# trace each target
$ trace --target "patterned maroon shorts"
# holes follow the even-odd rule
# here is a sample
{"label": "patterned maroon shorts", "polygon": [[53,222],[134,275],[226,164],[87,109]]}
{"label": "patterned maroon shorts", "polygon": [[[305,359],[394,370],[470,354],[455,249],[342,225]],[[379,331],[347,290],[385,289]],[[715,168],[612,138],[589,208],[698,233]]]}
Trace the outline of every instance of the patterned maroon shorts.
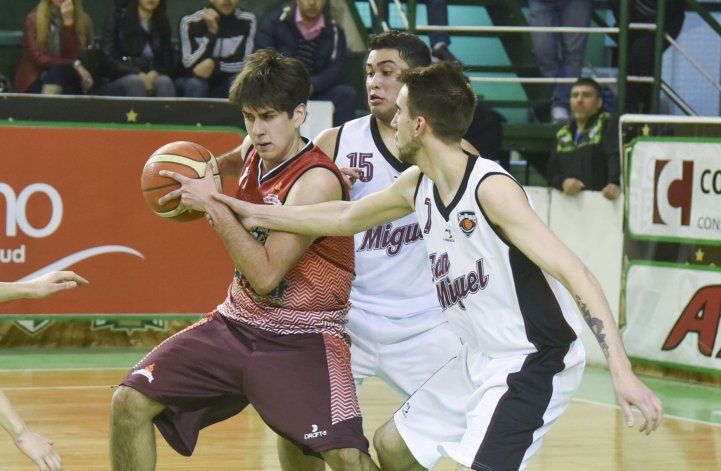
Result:
{"label": "patterned maroon shorts", "polygon": [[184,456],[192,455],[200,429],[236,415],[250,403],[273,430],[302,447],[306,453],[315,454],[331,449],[356,448],[368,454],[368,442],[364,437],[355,388],[351,372],[349,349],[340,338],[326,334],[279,335],[256,329],[226,318],[215,312],[160,344],[134,367],[122,383],[167,406],[155,419],[155,424],[171,447]]}

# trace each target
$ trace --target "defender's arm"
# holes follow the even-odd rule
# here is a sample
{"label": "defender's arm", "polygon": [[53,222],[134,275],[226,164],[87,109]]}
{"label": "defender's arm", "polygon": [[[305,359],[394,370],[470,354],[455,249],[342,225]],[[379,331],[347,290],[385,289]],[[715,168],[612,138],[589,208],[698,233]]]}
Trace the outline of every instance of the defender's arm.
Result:
{"label": "defender's arm", "polygon": [[382,223],[393,221],[413,211],[413,198],[420,173],[417,167],[412,167],[402,174],[395,183],[385,190],[369,195],[359,200],[350,202],[337,201],[305,206],[287,207],[260,205],[255,205],[217,194],[213,196],[224,203],[240,216],[244,227],[253,227],[257,226],[300,234],[319,236],[324,235],[331,236],[352,235]]}
{"label": "defender's arm", "polygon": [[544,224],[532,209],[522,189],[515,181],[504,175],[489,176],[478,188],[477,197],[489,219],[511,244],[515,246],[544,271],[560,281],[572,294],[582,314],[598,341],[607,359],[619,402],[626,415],[628,426],[634,425],[630,404],[636,404],[647,420],[640,430],[649,433],[657,428],[662,416],[661,401],[632,373],[629,359],[624,350],[619,331],[600,285],[594,276],[578,257]]}

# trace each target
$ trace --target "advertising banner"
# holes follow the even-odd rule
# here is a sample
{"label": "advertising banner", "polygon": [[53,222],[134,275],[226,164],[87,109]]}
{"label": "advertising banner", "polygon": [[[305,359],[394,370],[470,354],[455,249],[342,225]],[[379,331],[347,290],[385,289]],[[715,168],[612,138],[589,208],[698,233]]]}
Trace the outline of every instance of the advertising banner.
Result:
{"label": "advertising banner", "polygon": [[[171,141],[185,140],[196,142],[218,155],[236,147],[242,140],[241,130],[234,128],[200,128],[177,126],[87,124],[35,123],[26,125],[6,122],[0,129],[3,156],[0,162],[0,281],[23,281],[51,270],[73,270],[90,280],[90,286],[38,300],[19,300],[0,305],[0,314],[19,315],[79,315],[156,317],[160,315],[188,315],[208,312],[221,302],[233,273],[233,267],[220,241],[204,219],[188,223],[178,223],[160,218],[150,211],[140,189],[140,176],[144,163],[154,150]],[[225,193],[234,192],[234,180],[225,180]]]}
{"label": "advertising banner", "polygon": [[676,264],[649,262],[636,262],[629,265],[626,277],[626,308],[629,321],[623,333],[624,344],[630,356],[658,362],[662,365],[686,370],[721,373],[721,338],[717,335],[721,316],[721,277],[718,270],[711,267],[696,267]]}
{"label": "advertising banner", "polygon": [[721,146],[721,140],[712,141],[708,138],[687,138],[651,137],[637,139],[629,153],[629,193],[628,210],[629,235],[638,239],[686,242],[701,241],[713,244],[721,244]]}
{"label": "advertising banner", "polygon": [[663,367],[665,374],[674,370],[699,373],[696,377],[700,380],[709,375],[718,376],[721,371],[721,342],[716,342],[721,315],[721,159],[721,119],[649,115],[625,115],[620,118],[622,150],[625,157],[626,196],[622,308],[623,338],[627,350],[635,362]]}

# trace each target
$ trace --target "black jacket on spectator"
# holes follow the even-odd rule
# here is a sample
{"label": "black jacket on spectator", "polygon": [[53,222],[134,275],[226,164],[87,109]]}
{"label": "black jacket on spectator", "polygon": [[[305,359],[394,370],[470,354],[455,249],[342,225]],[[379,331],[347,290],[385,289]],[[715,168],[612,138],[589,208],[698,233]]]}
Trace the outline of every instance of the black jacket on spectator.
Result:
{"label": "black jacket on spectator", "polygon": [[[137,12],[137,2],[124,2],[125,4],[116,8],[107,18],[104,27],[102,43],[102,48],[104,59],[103,75],[112,80],[128,75],[154,70],[161,74],[169,74],[174,68],[174,55],[171,40],[171,28],[162,2],[151,18],[148,33],[142,28]],[[152,59],[142,56],[146,44],[150,45],[153,55]]]}
{"label": "black jacket on spectator", "polygon": [[296,26],[295,19],[297,4],[291,6],[280,7],[266,14],[263,19],[256,37],[256,50],[268,48],[273,49],[288,57],[298,58],[305,65],[311,76],[314,95],[322,93],[336,85],[343,83],[346,58],[346,40],[344,32],[331,17],[328,8],[323,12],[325,27],[318,37],[313,40],[315,52],[313,63],[307,63],[298,56],[298,48],[300,43],[305,40]]}
{"label": "black jacket on spectator", "polygon": [[577,129],[576,123],[565,125],[557,132],[555,144],[547,164],[547,179],[552,187],[561,190],[563,181],[568,177],[576,178],[583,182],[586,190],[601,191],[608,183],[620,184],[620,164],[618,140],[618,122],[606,112],[600,112],[590,118],[578,139],[574,139]]}
{"label": "black jacket on spectator", "polygon": [[[217,35],[211,34],[203,20],[203,8],[181,18],[179,29],[182,65],[186,75],[191,76],[193,68],[199,63],[208,58],[212,58],[215,62],[215,68],[209,80],[213,81],[239,73],[243,69],[247,57],[253,52],[256,29],[256,18],[254,14],[237,8],[231,15],[220,15],[219,24],[219,31]],[[207,8],[214,8],[210,3]]]}

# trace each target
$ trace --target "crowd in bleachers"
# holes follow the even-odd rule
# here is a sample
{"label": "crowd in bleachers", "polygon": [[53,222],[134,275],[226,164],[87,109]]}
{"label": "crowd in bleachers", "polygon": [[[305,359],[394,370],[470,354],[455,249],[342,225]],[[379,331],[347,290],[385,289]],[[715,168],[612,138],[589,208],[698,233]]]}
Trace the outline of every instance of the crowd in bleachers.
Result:
{"label": "crowd in bleachers", "polygon": [[[40,0],[27,15],[23,27],[23,52],[14,80],[14,92],[46,94],[90,94],[108,96],[225,98],[233,80],[254,50],[270,48],[301,61],[312,77],[313,99],[331,101],[334,105],[333,125],[337,126],[352,119],[360,102],[356,88],[345,83],[347,52],[345,33],[330,14],[329,0],[294,0],[259,15],[243,8],[245,4],[238,0],[197,0],[197,10],[181,17],[173,26],[166,11],[168,0],[116,0],[106,13],[101,34],[95,34],[93,22],[83,7],[83,0]],[[550,184],[570,194],[583,189],[607,190],[608,185],[614,185],[607,197],[616,197],[618,182],[617,170],[608,166],[617,156],[606,151],[588,157],[586,173],[608,176],[602,182],[574,181],[564,183],[564,173],[578,174],[577,168],[563,169],[570,162],[579,163],[579,158],[570,159],[581,148],[612,149],[616,141],[594,147],[599,136],[613,135],[614,122],[603,112],[612,111],[603,100],[605,91],[594,82],[585,84],[592,94],[590,109],[583,97],[574,100],[571,84],[557,84],[552,90],[550,119],[567,125],[559,131],[546,174]],[[586,52],[586,33],[562,33],[534,32],[531,36],[534,55],[542,76],[579,78]],[[590,27],[592,0],[529,0],[529,23],[534,26]],[[479,135],[473,144],[491,158],[498,158],[503,117],[480,105],[468,136]],[[637,31],[630,34],[629,75],[650,76],[654,62],[649,51],[653,41],[653,32]],[[649,85],[630,84],[628,110],[647,112],[651,99]],[[669,0],[665,29],[673,38],[678,35],[684,18],[682,0]],[[647,0],[632,0],[629,4],[632,22],[654,22],[657,5]],[[431,51],[436,60],[457,60],[449,50],[450,38],[446,32],[430,33]],[[429,24],[448,25],[446,0],[426,0]],[[611,10],[618,15],[619,3],[611,1]],[[177,41],[172,40],[175,28],[178,33]]]}
{"label": "crowd in bleachers", "polygon": [[23,29],[23,53],[14,81],[15,91],[20,93],[69,94],[87,93],[110,96],[205,97],[226,98],[232,80],[242,68],[248,55],[257,49],[271,48],[298,59],[308,68],[313,80],[314,99],[332,100],[336,109],[336,121],[341,123],[351,118],[357,102],[357,93],[353,88],[342,83],[347,53],[344,30],[332,20],[327,0],[302,0],[284,5],[265,14],[259,22],[253,12],[242,9],[239,0],[212,0],[198,3],[199,9],[182,17],[179,22],[177,47],[173,45],[171,25],[166,12],[166,0],[118,0],[106,16],[99,44],[93,44],[94,24],[84,9],[82,0],[42,0],[26,17]]}

